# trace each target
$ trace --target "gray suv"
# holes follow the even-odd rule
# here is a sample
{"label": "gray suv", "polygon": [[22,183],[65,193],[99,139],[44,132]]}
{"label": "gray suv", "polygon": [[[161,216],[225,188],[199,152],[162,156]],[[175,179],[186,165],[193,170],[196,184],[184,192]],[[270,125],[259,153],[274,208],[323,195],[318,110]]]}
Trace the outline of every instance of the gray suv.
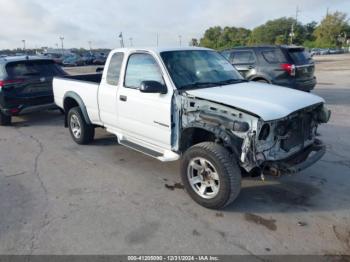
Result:
{"label": "gray suv", "polygon": [[240,47],[222,51],[222,55],[227,58],[246,79],[252,81],[264,82],[296,89],[309,92],[316,86],[316,78],[314,75],[315,65],[310,55],[303,47],[291,46],[254,46],[252,47]]}

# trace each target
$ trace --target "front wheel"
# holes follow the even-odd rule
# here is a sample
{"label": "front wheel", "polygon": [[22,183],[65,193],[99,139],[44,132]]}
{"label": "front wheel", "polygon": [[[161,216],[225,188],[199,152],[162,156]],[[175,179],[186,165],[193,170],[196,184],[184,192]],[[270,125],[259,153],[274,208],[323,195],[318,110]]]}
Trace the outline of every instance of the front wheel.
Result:
{"label": "front wheel", "polygon": [[233,202],[239,194],[241,187],[241,175],[239,167],[229,152],[223,146],[210,142],[205,142],[193,146],[185,152],[181,165],[181,173],[182,181],[186,190],[194,201],[207,208],[216,209],[222,208]]}
{"label": "front wheel", "polygon": [[79,107],[75,107],[71,109],[70,109],[68,113],[68,124],[69,130],[74,141],[78,144],[87,144],[91,142],[93,140],[95,132],[95,129],[93,125],[86,123],[86,122],[80,108]]}

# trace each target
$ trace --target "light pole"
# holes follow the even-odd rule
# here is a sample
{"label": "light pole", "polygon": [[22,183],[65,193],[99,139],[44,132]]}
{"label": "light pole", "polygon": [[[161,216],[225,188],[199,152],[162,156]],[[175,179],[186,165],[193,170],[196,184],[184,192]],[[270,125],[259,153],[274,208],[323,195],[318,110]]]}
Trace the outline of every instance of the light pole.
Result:
{"label": "light pole", "polygon": [[65,37],[61,36],[59,38],[61,42],[62,56],[64,52],[64,38]]}
{"label": "light pole", "polygon": [[26,40],[22,40],[23,46],[23,50],[25,53],[26,49]]}
{"label": "light pole", "polygon": [[182,44],[182,36],[181,35],[177,36],[179,37],[179,45],[181,48]]}
{"label": "light pole", "polygon": [[92,41],[88,41],[90,52],[92,51]]}
{"label": "light pole", "polygon": [[123,37],[123,33],[121,32],[118,37],[119,37],[120,41],[121,48],[124,48],[124,42]]}
{"label": "light pole", "polygon": [[159,33],[157,33],[156,38],[156,44],[158,48],[159,45]]}

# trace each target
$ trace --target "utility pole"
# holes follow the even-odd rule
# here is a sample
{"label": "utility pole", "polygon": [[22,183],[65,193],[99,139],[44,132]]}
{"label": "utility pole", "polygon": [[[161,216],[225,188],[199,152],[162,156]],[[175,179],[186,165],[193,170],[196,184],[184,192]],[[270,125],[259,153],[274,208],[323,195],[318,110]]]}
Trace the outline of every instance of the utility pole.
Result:
{"label": "utility pole", "polygon": [[123,37],[123,33],[121,32],[118,37],[119,37],[120,41],[120,44],[121,48],[124,48],[124,42]]}
{"label": "utility pole", "polygon": [[23,46],[23,50],[25,53],[26,49],[26,40],[22,40]]}
{"label": "utility pole", "polygon": [[181,35],[177,36],[179,37],[179,45],[181,48],[182,44],[182,36]]}
{"label": "utility pole", "polygon": [[61,36],[59,38],[61,42],[61,46],[62,56],[64,53],[64,38],[65,37]]}
{"label": "utility pole", "polygon": [[291,38],[290,41],[291,46],[293,43],[293,39],[295,35],[294,31],[296,26],[297,26],[298,18],[299,15],[301,11],[298,6],[296,8],[295,23],[292,23],[290,37]]}
{"label": "utility pole", "polygon": [[92,41],[88,41],[90,53],[91,53],[92,49]]}
{"label": "utility pole", "polygon": [[131,36],[129,39],[130,43],[130,47],[133,47],[133,38]]}

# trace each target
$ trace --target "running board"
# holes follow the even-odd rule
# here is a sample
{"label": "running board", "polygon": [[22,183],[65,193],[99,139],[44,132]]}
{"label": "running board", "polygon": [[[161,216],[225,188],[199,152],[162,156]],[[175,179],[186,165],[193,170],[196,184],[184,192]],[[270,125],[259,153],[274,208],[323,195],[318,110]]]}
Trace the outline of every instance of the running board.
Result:
{"label": "running board", "polygon": [[132,142],[128,140],[120,140],[120,144],[121,144],[127,147],[135,150],[142,153],[157,159],[164,162],[178,160],[180,156],[177,154],[171,151],[167,151],[163,153],[144,147],[138,144]]}

